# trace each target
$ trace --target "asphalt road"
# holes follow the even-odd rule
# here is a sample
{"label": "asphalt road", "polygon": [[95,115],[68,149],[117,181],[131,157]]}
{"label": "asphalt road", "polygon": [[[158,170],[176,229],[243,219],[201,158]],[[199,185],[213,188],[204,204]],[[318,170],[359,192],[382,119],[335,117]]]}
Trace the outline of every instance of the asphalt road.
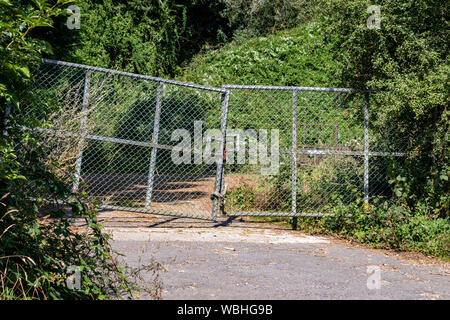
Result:
{"label": "asphalt road", "polygon": [[[107,219],[107,229],[114,237],[113,248],[126,255],[124,259],[129,266],[136,266],[148,263],[153,259],[163,264],[168,272],[160,272],[163,299],[450,299],[450,273],[449,264],[405,255],[359,247],[328,237],[313,237],[272,224],[235,221],[221,224],[189,222],[180,219],[166,218],[150,220]],[[144,275],[145,281],[151,281],[151,273]]]}

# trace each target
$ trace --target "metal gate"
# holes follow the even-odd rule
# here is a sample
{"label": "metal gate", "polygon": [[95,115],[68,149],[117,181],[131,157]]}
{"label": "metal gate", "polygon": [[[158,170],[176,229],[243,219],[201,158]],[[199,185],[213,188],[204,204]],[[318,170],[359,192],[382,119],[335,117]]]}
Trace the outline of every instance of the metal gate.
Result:
{"label": "metal gate", "polygon": [[39,101],[27,106],[28,115],[49,123],[48,129],[44,130],[60,162],[73,169],[73,189],[85,188],[88,195],[97,200],[102,208],[173,216],[216,220],[219,211],[229,216],[319,216],[332,214],[337,207],[360,201],[368,203],[370,196],[385,187],[384,175],[376,169],[380,158],[404,157],[407,153],[395,151],[384,145],[371,149],[373,142],[380,141],[380,128],[369,124],[369,95],[373,91],[360,91],[351,89],[225,85],[221,89],[77,64],[45,59],[41,67],[36,71],[34,91],[40,96]]}
{"label": "metal gate", "polygon": [[[204,219],[215,219],[218,202],[217,198],[210,198],[220,181],[216,179],[221,167],[214,163],[204,161],[204,133],[212,129],[220,128],[222,115],[227,101],[227,90],[76,64],[45,59],[43,64],[35,75],[35,91],[41,96],[40,102],[27,107],[28,113],[36,112],[36,118],[42,113],[41,101],[53,101],[50,107],[50,126],[46,134],[54,137],[62,134],[68,146],[57,154],[67,154],[61,161],[67,161],[75,168],[73,189],[77,190],[84,185],[88,195],[100,202],[100,208]],[[223,156],[219,151],[212,155],[219,159]]]}

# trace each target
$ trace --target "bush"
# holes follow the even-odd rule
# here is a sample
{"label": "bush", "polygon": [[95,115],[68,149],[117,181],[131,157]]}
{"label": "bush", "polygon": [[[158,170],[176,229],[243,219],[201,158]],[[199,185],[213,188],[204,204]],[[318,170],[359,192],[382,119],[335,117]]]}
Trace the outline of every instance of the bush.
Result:
{"label": "bush", "polygon": [[428,215],[429,209],[415,212],[401,201],[378,198],[373,200],[376,205],[363,206],[361,200],[351,204],[336,206],[332,211],[336,216],[320,218],[308,218],[299,220],[299,226],[303,229],[315,233],[326,233],[336,235],[380,248],[419,252],[446,260],[449,259],[450,224],[448,219],[438,218]]}
{"label": "bush", "polygon": [[405,1],[385,0],[376,2],[381,11],[381,22],[380,29],[369,29],[366,25],[366,21],[369,16],[366,11],[371,3],[367,0],[324,1],[327,10],[322,20],[327,37],[334,45],[335,58],[344,62],[340,77],[343,84],[349,87],[379,89],[385,92],[372,96],[370,124],[372,128],[371,147],[383,151],[405,151],[410,153],[409,159],[404,163],[395,176],[399,174],[407,179],[410,193],[407,202],[410,207],[418,207],[421,203],[427,205],[430,210],[439,211],[441,217],[448,217],[448,204],[449,186],[448,182],[450,154],[448,144],[449,140],[448,79],[449,74],[447,30],[448,10],[444,9],[441,2],[436,0],[422,1],[409,0]]}
{"label": "bush", "polygon": [[332,207],[338,203],[350,203],[355,201],[357,197],[361,196],[363,189],[362,181],[363,175],[363,168],[361,163],[356,159],[349,157],[338,157],[327,157],[311,168],[303,168],[298,170],[299,188],[297,198],[299,210],[313,211],[318,210],[322,211]]}
{"label": "bush", "polygon": [[238,187],[229,191],[226,196],[226,201],[227,207],[229,206],[230,210],[250,210],[255,207],[254,203],[255,191],[251,185],[247,183],[241,183]]}
{"label": "bush", "polygon": [[[95,206],[87,200],[85,192],[72,192],[72,174],[64,164],[58,162],[58,154],[53,153],[52,144],[41,143],[35,132],[25,130],[23,126],[43,128],[52,109],[46,107],[53,104],[42,96],[34,95],[30,89],[33,82],[30,69],[36,67],[43,51],[49,52],[48,44],[30,37],[30,31],[38,27],[51,26],[53,17],[65,13],[64,6],[70,1],[20,1],[14,5],[7,1],[0,1],[0,13],[5,20],[0,27],[0,103],[3,107],[0,118],[8,121],[2,122],[0,147],[0,299],[95,299],[133,297],[136,288],[134,278],[140,270],[128,270],[117,263],[117,255],[111,248],[108,235],[103,234],[97,220]],[[80,271],[80,290],[73,290],[67,281],[73,271]],[[41,106],[40,112],[28,115],[25,101]],[[87,227],[80,231],[73,225],[73,218],[84,218]],[[153,265],[147,268],[160,269],[160,265]]]}
{"label": "bush", "polygon": [[[297,211],[311,213],[326,213],[338,204],[350,204],[360,197],[362,192],[362,166],[357,160],[350,157],[328,157],[319,160],[318,164],[307,167],[297,167]],[[281,164],[278,174],[274,175],[261,177],[252,182],[243,182],[227,193],[227,204],[231,205],[231,210],[236,209],[248,211],[267,211],[290,212],[292,204],[291,173],[291,164]],[[239,172],[234,174],[238,176]]]}

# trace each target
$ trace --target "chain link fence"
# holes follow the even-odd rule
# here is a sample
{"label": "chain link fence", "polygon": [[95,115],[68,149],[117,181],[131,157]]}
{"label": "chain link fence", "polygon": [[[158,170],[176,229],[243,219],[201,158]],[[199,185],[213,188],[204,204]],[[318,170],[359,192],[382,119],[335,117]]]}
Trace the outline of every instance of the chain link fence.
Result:
{"label": "chain link fence", "polygon": [[230,216],[317,216],[330,214],[336,206],[349,204],[359,200],[367,202],[372,195],[387,193],[389,188],[385,178],[386,161],[394,161],[407,155],[400,144],[384,143],[385,135],[396,129],[383,130],[387,125],[385,120],[376,118],[371,122],[369,96],[372,92],[346,89],[286,87],[237,86],[231,85],[215,88],[52,60],[46,60],[35,73],[35,91],[39,99],[26,105],[26,116],[47,122],[48,126],[41,135],[52,148],[48,148],[62,165],[72,169],[73,190],[83,189],[105,209],[142,212],[214,220],[219,211]]}

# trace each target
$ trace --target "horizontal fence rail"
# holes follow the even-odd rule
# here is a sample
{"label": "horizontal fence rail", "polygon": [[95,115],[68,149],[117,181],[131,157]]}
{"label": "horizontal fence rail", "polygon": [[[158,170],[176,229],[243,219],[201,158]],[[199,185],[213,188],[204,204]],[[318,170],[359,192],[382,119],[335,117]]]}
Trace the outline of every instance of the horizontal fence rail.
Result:
{"label": "horizontal fence rail", "polygon": [[269,86],[247,85],[223,85],[223,88],[228,89],[232,89],[263,90],[279,90],[300,91],[323,92],[345,92],[349,93],[352,92],[375,93],[380,92],[377,90],[364,90],[348,88],[336,88],[314,87],[307,87],[285,86]]}
{"label": "horizontal fence rail", "polygon": [[133,73],[114,70],[110,69],[91,66],[86,65],[47,59],[42,59],[45,63],[75,68],[89,70],[114,75],[118,75],[127,77],[140,79],[154,81],[160,83],[164,83],[193,88],[204,90],[226,93],[226,90],[218,88],[200,85],[189,83],[172,80]]}

